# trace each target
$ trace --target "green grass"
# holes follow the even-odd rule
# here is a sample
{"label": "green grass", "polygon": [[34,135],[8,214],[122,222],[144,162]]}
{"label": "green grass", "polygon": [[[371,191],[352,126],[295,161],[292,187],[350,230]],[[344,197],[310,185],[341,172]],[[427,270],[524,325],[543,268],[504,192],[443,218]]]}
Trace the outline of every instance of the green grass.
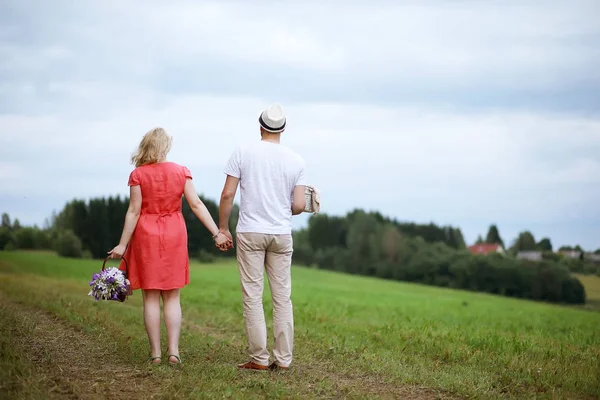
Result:
{"label": "green grass", "polygon": [[0,394],[2,398],[13,398],[19,396],[23,398],[34,399],[41,399],[45,398],[44,393],[46,390],[43,383],[36,379],[36,375],[33,371],[33,367],[24,361],[14,343],[19,336],[28,336],[34,327],[26,321],[19,320],[14,314],[7,312],[5,303],[0,305]]}
{"label": "green grass", "polygon": [[595,275],[576,274],[577,277],[585,287],[586,295],[586,304],[584,308],[600,310],[600,277]]}
{"label": "green grass", "polygon": [[[166,398],[257,398],[266,396],[287,398],[332,397],[436,398],[441,397],[501,398],[599,398],[600,392],[600,313],[563,306],[525,301],[475,293],[366,278],[304,268],[293,268],[293,296],[296,332],[293,370],[283,374],[236,371],[234,363],[246,361],[246,347],[243,326],[240,285],[236,265],[231,262],[208,265],[193,264],[191,272],[192,283],[181,292],[184,315],[181,349],[185,365],[179,372],[161,366],[147,372],[162,383],[156,396]],[[141,295],[138,291],[125,303],[95,302],[87,296],[87,282],[102,264],[98,261],[62,259],[47,253],[0,252],[0,295],[28,310],[42,309],[92,338],[100,337],[111,343],[121,365],[144,369],[148,351],[141,313]],[[28,374],[32,366],[15,364],[11,374]],[[3,366],[13,365],[11,353],[2,351]],[[266,293],[265,308],[269,321],[272,311],[271,302]],[[2,348],[10,348],[9,339],[3,338]]]}

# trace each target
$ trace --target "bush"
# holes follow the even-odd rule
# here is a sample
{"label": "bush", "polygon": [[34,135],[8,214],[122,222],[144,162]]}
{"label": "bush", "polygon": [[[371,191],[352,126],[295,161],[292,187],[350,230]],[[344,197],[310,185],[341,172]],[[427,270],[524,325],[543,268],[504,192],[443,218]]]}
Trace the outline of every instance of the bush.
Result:
{"label": "bush", "polygon": [[562,282],[562,300],[568,303],[573,304],[585,304],[585,300],[586,296],[584,287],[578,279],[573,277],[566,280]]}
{"label": "bush", "polygon": [[16,239],[14,235],[11,230],[7,227],[2,226],[1,228],[0,226],[0,247],[1,249],[5,249],[6,245],[10,243],[12,243],[15,247],[16,249]]}
{"label": "bush", "polygon": [[13,251],[17,249],[17,248],[14,242],[7,242],[4,247],[4,251]]}
{"label": "bush", "polygon": [[216,255],[209,252],[201,248],[198,252],[197,258],[200,263],[214,263],[216,260]]}
{"label": "bush", "polygon": [[38,249],[50,250],[53,249],[51,232],[46,230],[39,229],[35,229],[34,238],[35,248]]}
{"label": "bush", "polygon": [[36,249],[35,236],[35,229],[30,227],[22,227],[15,232],[15,237],[20,249]]}
{"label": "bush", "polygon": [[298,265],[311,266],[314,261],[314,253],[312,249],[306,246],[295,246],[293,252],[292,259],[294,264]]}
{"label": "bush", "polygon": [[325,249],[320,249],[315,252],[313,260],[317,265],[321,269],[325,269],[334,270],[338,267],[343,268],[347,267],[344,265],[337,265],[341,264],[338,259],[337,261],[335,256],[343,250],[339,248],[332,247]]}
{"label": "bush", "polygon": [[574,259],[564,258],[560,260],[559,264],[567,268],[570,272],[577,273],[584,273],[584,270],[585,266],[583,261],[578,259]]}
{"label": "bush", "polygon": [[81,240],[70,230],[66,230],[58,233],[55,240],[54,245],[54,250],[61,256],[66,257],[77,258],[81,258],[83,253]]}

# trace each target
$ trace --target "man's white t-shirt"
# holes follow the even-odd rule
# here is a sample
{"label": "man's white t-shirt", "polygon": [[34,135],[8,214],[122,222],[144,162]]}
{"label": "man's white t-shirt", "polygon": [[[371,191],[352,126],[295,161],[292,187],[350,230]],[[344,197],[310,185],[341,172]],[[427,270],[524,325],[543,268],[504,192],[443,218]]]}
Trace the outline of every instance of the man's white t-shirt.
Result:
{"label": "man's white t-shirt", "polygon": [[254,144],[238,148],[233,153],[225,169],[225,174],[240,179],[240,213],[236,232],[247,233],[280,234],[290,234],[292,230],[291,220],[292,216],[291,205],[295,186],[306,185],[305,168],[304,160],[296,153],[284,145],[263,141]]}

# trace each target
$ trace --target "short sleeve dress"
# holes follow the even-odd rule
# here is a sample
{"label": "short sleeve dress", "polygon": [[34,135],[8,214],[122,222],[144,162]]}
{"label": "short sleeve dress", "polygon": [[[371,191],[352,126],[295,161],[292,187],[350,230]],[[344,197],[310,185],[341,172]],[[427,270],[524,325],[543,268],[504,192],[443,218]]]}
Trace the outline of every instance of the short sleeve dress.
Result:
{"label": "short sleeve dress", "polygon": [[[190,171],[186,167],[169,162],[144,165],[137,168],[130,174],[129,186],[140,186],[142,194],[141,214],[124,256],[128,264],[128,276],[132,289],[148,289],[169,290],[181,288],[190,283],[189,272],[189,260],[186,224],[181,211],[183,193],[186,180],[192,178]],[[120,268],[125,271],[125,265],[122,261]]]}

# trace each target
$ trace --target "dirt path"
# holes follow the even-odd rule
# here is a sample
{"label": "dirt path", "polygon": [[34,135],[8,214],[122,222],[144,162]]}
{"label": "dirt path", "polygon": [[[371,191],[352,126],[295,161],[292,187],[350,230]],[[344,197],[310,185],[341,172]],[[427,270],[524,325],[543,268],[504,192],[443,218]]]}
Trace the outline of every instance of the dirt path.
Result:
{"label": "dirt path", "polygon": [[[156,379],[152,379],[151,372],[136,368],[115,354],[109,342],[94,338],[46,312],[30,308],[12,301],[0,294],[2,323],[11,322],[10,326],[3,329],[3,334],[9,333],[10,351],[18,356],[20,364],[31,367],[30,376],[25,378],[14,376],[13,382],[4,382],[0,388],[0,397],[16,395],[20,398],[46,398],[79,399],[114,398],[140,399],[157,398],[160,394],[160,388]],[[30,384],[37,385],[42,393],[37,393],[29,387]],[[23,368],[16,365],[17,370]]]}

